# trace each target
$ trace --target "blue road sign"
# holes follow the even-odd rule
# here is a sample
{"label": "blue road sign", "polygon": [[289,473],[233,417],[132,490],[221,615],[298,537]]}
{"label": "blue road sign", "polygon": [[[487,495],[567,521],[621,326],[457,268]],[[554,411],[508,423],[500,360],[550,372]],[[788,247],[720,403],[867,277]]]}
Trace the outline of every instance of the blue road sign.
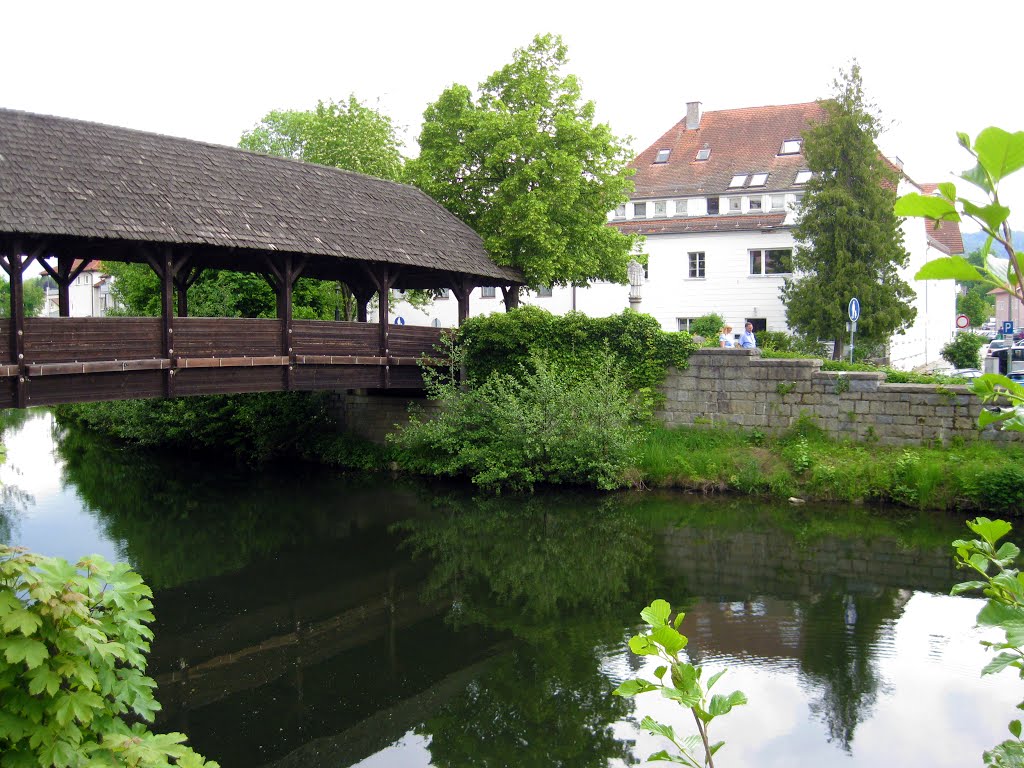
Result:
{"label": "blue road sign", "polygon": [[396,316],[394,320],[394,324],[397,325],[405,325],[405,319],[401,316]]}
{"label": "blue road sign", "polygon": [[1002,326],[1002,334],[1007,335],[1012,335],[1014,332],[1014,325],[1013,321],[1003,321]]}
{"label": "blue road sign", "polygon": [[850,322],[857,322],[860,315],[860,306],[858,298],[852,298],[850,301],[848,311]]}

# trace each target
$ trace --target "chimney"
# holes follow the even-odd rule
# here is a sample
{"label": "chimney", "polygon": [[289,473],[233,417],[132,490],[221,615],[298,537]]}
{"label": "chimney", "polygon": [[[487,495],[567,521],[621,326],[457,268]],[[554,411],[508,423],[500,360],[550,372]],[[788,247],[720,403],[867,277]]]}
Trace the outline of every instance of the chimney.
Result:
{"label": "chimney", "polygon": [[702,102],[687,102],[686,125],[686,130],[694,130],[700,127],[701,113],[700,107]]}

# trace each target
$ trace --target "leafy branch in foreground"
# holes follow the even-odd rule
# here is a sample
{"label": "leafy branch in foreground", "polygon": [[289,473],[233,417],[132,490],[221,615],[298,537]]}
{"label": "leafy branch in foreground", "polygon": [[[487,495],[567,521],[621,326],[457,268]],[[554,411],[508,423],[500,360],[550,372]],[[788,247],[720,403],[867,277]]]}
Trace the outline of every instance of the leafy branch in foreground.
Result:
{"label": "leafy branch in foreground", "polygon": [[[663,760],[697,768],[714,768],[713,755],[724,745],[724,741],[710,743],[708,731],[711,721],[730,712],[734,706],[747,703],[746,696],[738,690],[726,695],[717,694],[708,699],[709,692],[726,670],[721,670],[707,679],[706,686],[702,681],[702,668],[691,664],[680,656],[689,640],[677,630],[686,614],[679,612],[670,623],[672,607],[666,600],[656,599],[640,613],[650,631],[630,638],[629,647],[634,654],[642,656],[656,656],[666,663],[655,670],[656,683],[640,678],[625,681],[614,691],[614,695],[632,697],[642,693],[660,691],[663,696],[691,710],[699,734],[683,737],[676,734],[672,726],[661,724],[649,716],[643,718],[640,726],[654,735],[659,735],[671,741],[680,754],[673,754],[664,749],[650,756],[648,761]],[[670,682],[665,682],[666,673]]]}
{"label": "leafy branch in foreground", "polygon": [[[952,588],[951,594],[956,595],[980,589],[987,599],[977,618],[978,625],[999,629],[1005,634],[1002,642],[981,641],[983,645],[998,653],[983,669],[982,675],[997,673],[1007,668],[1016,668],[1020,677],[1024,677],[1024,577],[1014,565],[1020,549],[1011,542],[997,543],[1012,530],[1008,522],[980,517],[966,524],[980,539],[952,541],[957,566],[975,571],[982,579],[959,583]],[[985,752],[983,756],[986,765],[996,768],[1021,768],[1024,764],[1024,744],[1021,740],[1022,725],[1020,719],[1009,722],[1009,730],[1013,737]],[[1023,701],[1016,708],[1024,709]]]}
{"label": "leafy branch in foreground", "polygon": [[[978,282],[1007,292],[1009,301],[1024,302],[1024,268],[1013,246],[1013,234],[1009,223],[1010,209],[1000,202],[999,185],[1007,177],[1024,167],[1024,131],[1011,133],[992,126],[981,131],[973,144],[966,133],[957,133],[959,142],[976,160],[976,167],[961,174],[960,178],[977,188],[986,199],[983,205],[959,195],[953,182],[938,184],[938,195],[907,194],[895,202],[896,215],[928,218],[938,225],[945,221],[958,223],[967,218],[977,224],[987,237],[981,251],[985,258],[984,266],[978,267],[960,255],[935,259],[925,264],[915,276],[917,280],[952,279],[962,282]],[[998,418],[992,419],[983,414],[979,421],[980,426],[997,421],[1007,430],[1024,431],[1024,390],[1007,386],[1008,379],[988,373],[972,382],[972,390],[988,402],[1000,395],[1010,400],[1010,408],[1002,411]],[[989,255],[995,243],[1001,246],[1007,257],[1006,263]]]}
{"label": "leafy branch in foreground", "polygon": [[160,706],[153,694],[156,682],[144,674],[152,631],[146,625],[153,620],[150,588],[125,564],[112,565],[95,555],[74,564],[0,544],[0,767],[11,768],[26,766],[155,768],[174,765],[184,768],[218,767],[183,744],[186,738],[182,733],[152,734],[140,720],[151,721]]}

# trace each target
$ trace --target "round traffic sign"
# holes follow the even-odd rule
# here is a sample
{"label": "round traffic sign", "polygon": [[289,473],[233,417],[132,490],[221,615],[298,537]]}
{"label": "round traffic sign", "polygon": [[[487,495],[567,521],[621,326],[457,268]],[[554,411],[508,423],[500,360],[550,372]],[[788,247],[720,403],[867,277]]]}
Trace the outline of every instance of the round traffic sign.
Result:
{"label": "round traffic sign", "polygon": [[858,298],[851,298],[848,309],[848,315],[851,322],[857,322],[860,314],[860,306]]}
{"label": "round traffic sign", "polygon": [[970,326],[970,321],[967,315],[963,314],[959,314],[956,319],[956,327],[959,329],[964,329]]}

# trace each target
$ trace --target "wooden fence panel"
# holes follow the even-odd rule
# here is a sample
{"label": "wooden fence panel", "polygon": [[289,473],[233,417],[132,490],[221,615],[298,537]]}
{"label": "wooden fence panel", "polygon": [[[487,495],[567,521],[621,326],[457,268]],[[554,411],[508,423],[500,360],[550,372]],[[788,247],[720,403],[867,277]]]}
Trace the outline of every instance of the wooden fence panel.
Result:
{"label": "wooden fence panel", "polygon": [[422,354],[435,354],[434,346],[439,343],[443,329],[424,326],[392,326],[389,333],[389,351],[392,356],[414,357],[418,358]]}
{"label": "wooden fence panel", "polygon": [[26,318],[25,323],[25,363],[31,364],[149,359],[163,357],[161,345],[162,331],[161,320],[157,318]]}
{"label": "wooden fence panel", "polygon": [[252,318],[176,318],[174,322],[174,354],[178,357],[252,357],[271,356],[283,354],[281,321],[274,319]]}
{"label": "wooden fence panel", "polygon": [[298,320],[293,322],[292,347],[295,355],[320,355],[343,356],[351,355],[370,356],[379,354],[379,328],[377,324],[351,322],[341,322]]}
{"label": "wooden fence panel", "polygon": [[0,319],[0,364],[8,363],[13,363],[10,347],[10,319]]}

